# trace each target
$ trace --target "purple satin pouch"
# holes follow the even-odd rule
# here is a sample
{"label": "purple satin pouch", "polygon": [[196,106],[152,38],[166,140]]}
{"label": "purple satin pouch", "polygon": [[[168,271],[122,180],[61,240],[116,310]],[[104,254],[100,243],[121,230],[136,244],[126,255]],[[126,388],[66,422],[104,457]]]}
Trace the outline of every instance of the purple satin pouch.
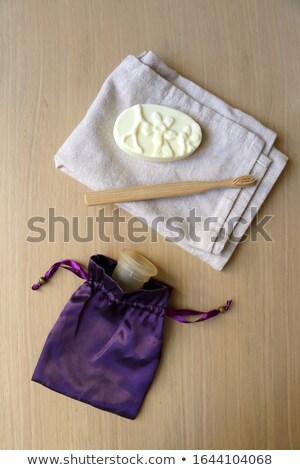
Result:
{"label": "purple satin pouch", "polygon": [[75,291],[49,334],[33,375],[32,380],[60,393],[99,408],[130,419],[135,418],[155,374],[161,354],[165,313],[171,290],[168,286],[151,278],[142,288],[126,294],[111,277],[116,262],[104,256],[97,255],[90,258],[88,271],[90,278]]}
{"label": "purple satin pouch", "polygon": [[152,278],[140,289],[125,293],[119,285],[111,276],[117,262],[103,255],[91,256],[87,273],[76,261],[66,260],[54,264],[32,289],[36,290],[56,272],[59,266],[69,270],[85,281],[72,295],[49,334],[33,374],[32,380],[66,396],[130,419],[135,419],[154,377],[161,355],[165,315],[183,323],[193,323],[185,317],[192,315],[202,315],[195,322],[207,320],[229,309],[231,301],[224,306],[206,313],[189,310],[174,310],[167,307],[171,291],[169,286]]}

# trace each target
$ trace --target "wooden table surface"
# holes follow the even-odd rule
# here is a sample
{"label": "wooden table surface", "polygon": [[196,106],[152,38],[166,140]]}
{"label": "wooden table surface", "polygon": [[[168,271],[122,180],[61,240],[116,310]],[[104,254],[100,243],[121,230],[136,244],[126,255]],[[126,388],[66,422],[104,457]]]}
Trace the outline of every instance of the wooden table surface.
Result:
{"label": "wooden table surface", "polygon": [[[3,0],[0,4],[1,170],[1,331],[0,448],[8,449],[300,449],[300,389],[299,242],[300,115],[299,111],[300,3],[296,0]],[[260,215],[273,214],[267,228],[274,242],[256,241],[241,244],[224,270],[220,273],[160,237],[157,243],[150,243],[149,236],[137,249],[158,265],[161,279],[174,286],[172,305],[208,309],[231,297],[235,300],[230,313],[190,327],[167,320],[162,362],[138,418],[133,422],[93,408],[55,393],[29,381],[47,335],[66,301],[81,281],[67,272],[59,272],[41,292],[35,293],[29,288],[53,262],[65,258],[74,258],[85,265],[90,255],[101,252],[116,259],[124,246],[137,247],[131,242],[100,242],[97,236],[90,242],[63,241],[63,224],[56,223],[55,242],[31,243],[25,240],[31,233],[26,224],[32,216],[44,217],[46,231],[49,207],[70,221],[77,215],[81,234],[86,233],[86,216],[96,217],[98,208],[86,208],[82,200],[86,188],[54,168],[53,155],[85,113],[107,76],[127,54],[138,54],[144,50],[153,50],[172,67],[235,106],[251,114],[278,133],[277,147],[289,156],[290,161],[260,211]],[[120,232],[127,234],[125,222]]]}

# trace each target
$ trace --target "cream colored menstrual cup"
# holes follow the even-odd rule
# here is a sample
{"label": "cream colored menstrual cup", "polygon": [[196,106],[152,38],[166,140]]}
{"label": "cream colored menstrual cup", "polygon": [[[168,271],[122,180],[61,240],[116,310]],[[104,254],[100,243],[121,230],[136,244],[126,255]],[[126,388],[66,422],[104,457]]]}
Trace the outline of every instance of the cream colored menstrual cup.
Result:
{"label": "cream colored menstrual cup", "polygon": [[129,249],[124,249],[121,253],[116,267],[112,275],[113,279],[117,281],[124,291],[129,291],[141,288],[151,277],[156,275],[158,271],[154,264],[152,263],[146,258],[137,252]]}

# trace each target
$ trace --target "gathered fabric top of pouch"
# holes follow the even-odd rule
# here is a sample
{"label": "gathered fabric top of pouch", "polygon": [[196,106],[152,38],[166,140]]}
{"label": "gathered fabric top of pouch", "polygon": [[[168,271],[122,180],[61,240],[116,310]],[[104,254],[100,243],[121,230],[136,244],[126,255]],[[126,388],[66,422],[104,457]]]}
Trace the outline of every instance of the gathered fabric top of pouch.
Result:
{"label": "gathered fabric top of pouch", "polygon": [[141,288],[125,293],[118,283],[111,277],[118,262],[106,256],[98,254],[91,256],[88,267],[88,272],[90,276],[91,280],[86,282],[91,282],[94,284],[98,284],[98,288],[105,294],[106,294],[111,302],[115,302],[119,304],[123,304],[146,308],[152,311],[155,310],[162,313],[167,306],[172,289],[170,286],[158,280],[151,278]]}

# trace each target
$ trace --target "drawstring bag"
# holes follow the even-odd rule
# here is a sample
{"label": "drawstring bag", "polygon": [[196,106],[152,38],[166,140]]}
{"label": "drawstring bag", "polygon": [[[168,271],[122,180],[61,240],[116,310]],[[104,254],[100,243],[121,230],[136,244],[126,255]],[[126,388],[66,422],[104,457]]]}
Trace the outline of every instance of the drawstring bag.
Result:
{"label": "drawstring bag", "polygon": [[[49,334],[33,374],[32,380],[66,396],[130,419],[135,418],[154,377],[161,355],[164,321],[166,316],[183,323],[192,323],[185,317],[201,313],[189,310],[176,310],[167,308],[171,290],[169,286],[151,277],[142,288],[129,292],[124,292],[117,282],[111,277],[117,262],[103,255],[95,255],[90,258],[87,272],[74,260],[64,260],[54,264],[32,289],[37,290],[61,267],[72,272],[85,281],[73,294]],[[203,314],[195,321],[203,321],[229,309],[231,301],[224,306]]]}

